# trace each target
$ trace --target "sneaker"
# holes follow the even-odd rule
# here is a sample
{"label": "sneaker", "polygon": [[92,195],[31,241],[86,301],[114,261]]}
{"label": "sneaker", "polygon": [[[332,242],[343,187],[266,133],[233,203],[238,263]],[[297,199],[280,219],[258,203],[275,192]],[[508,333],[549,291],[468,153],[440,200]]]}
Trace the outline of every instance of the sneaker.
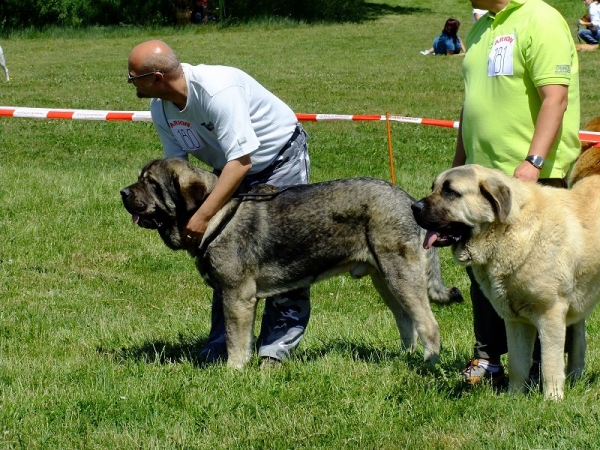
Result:
{"label": "sneaker", "polygon": [[466,382],[472,385],[475,385],[483,381],[490,381],[493,387],[500,387],[504,381],[505,376],[503,367],[501,365],[497,372],[492,372],[480,366],[479,365],[479,359],[471,359],[466,366],[460,373]]}
{"label": "sneaker", "polygon": [[419,52],[423,55],[429,55],[430,53],[430,51],[428,50],[424,50]]}

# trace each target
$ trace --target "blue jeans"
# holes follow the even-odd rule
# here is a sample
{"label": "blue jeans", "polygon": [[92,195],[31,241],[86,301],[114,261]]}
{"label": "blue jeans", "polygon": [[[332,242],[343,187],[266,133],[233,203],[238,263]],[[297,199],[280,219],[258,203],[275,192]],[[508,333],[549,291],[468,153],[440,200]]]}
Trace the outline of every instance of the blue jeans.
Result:
{"label": "blue jeans", "polygon": [[589,44],[594,45],[598,44],[599,40],[599,31],[597,30],[582,29],[578,31],[578,36],[585,42]]}
{"label": "blue jeans", "polygon": [[[280,360],[287,358],[292,350],[299,344],[309,320],[310,314],[310,288],[302,288],[265,299],[265,306],[261,323],[261,330],[258,340],[258,353],[260,357],[269,357]],[[259,173],[247,176],[240,188],[239,192],[245,192],[251,189],[255,184],[266,183],[279,187],[303,184],[308,184],[310,172],[310,163],[307,144],[308,136],[298,123],[299,133],[279,155],[271,165]],[[206,346],[200,353],[200,359],[207,362],[226,358],[225,326],[222,293],[214,290],[212,303],[211,322],[211,328]]]}

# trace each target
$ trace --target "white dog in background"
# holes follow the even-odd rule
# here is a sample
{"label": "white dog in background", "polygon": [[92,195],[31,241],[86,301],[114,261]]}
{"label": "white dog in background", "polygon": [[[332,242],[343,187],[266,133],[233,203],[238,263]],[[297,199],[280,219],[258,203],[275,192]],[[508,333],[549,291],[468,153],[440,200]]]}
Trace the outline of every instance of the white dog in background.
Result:
{"label": "white dog in background", "polygon": [[3,50],[1,46],[0,47],[0,66],[2,66],[6,76],[6,81],[10,81],[9,72],[6,64]]}

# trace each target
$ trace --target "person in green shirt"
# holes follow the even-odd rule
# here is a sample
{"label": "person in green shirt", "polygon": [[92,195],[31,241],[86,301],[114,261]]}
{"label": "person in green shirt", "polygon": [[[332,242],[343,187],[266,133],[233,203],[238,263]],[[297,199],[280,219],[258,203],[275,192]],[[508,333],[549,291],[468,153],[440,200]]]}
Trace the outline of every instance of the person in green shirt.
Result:
{"label": "person in green shirt", "polygon": [[[580,152],[578,133],[580,121],[579,84],[577,52],[568,26],[561,14],[542,0],[470,0],[473,7],[485,9],[490,12],[474,24],[466,40],[467,50],[462,67],[465,84],[465,98],[462,111],[453,167],[473,163],[498,169],[521,180],[566,188],[566,178],[571,167]],[[471,282],[471,292],[475,337],[474,356],[461,373],[467,382],[474,383],[486,378],[496,385],[503,383],[504,373],[500,359],[507,349],[504,323],[480,290],[471,272],[467,269]],[[539,345],[533,359],[539,361]],[[532,369],[540,368],[538,362]]]}

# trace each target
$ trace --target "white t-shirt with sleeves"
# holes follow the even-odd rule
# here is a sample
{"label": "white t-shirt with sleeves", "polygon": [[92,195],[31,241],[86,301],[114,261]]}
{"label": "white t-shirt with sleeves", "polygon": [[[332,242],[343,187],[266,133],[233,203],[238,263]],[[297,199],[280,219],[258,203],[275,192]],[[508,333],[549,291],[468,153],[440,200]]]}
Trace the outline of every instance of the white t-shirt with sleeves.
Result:
{"label": "white t-shirt with sleeves", "polygon": [[221,170],[227,162],[245,155],[250,155],[252,166],[249,174],[258,173],[270,164],[290,138],[297,124],[296,115],[285,103],[240,69],[225,66],[203,65],[192,66],[188,64],[182,63],[188,91],[188,97],[186,107],[182,111],[171,102],[158,99],[151,99],[151,110],[152,118],[162,143],[165,157],[175,156],[187,158],[191,154],[213,168]]}
{"label": "white t-shirt with sleeves", "polygon": [[600,4],[595,2],[593,2],[588,6],[588,11],[590,15],[590,21],[595,27],[598,31],[600,28]]}

